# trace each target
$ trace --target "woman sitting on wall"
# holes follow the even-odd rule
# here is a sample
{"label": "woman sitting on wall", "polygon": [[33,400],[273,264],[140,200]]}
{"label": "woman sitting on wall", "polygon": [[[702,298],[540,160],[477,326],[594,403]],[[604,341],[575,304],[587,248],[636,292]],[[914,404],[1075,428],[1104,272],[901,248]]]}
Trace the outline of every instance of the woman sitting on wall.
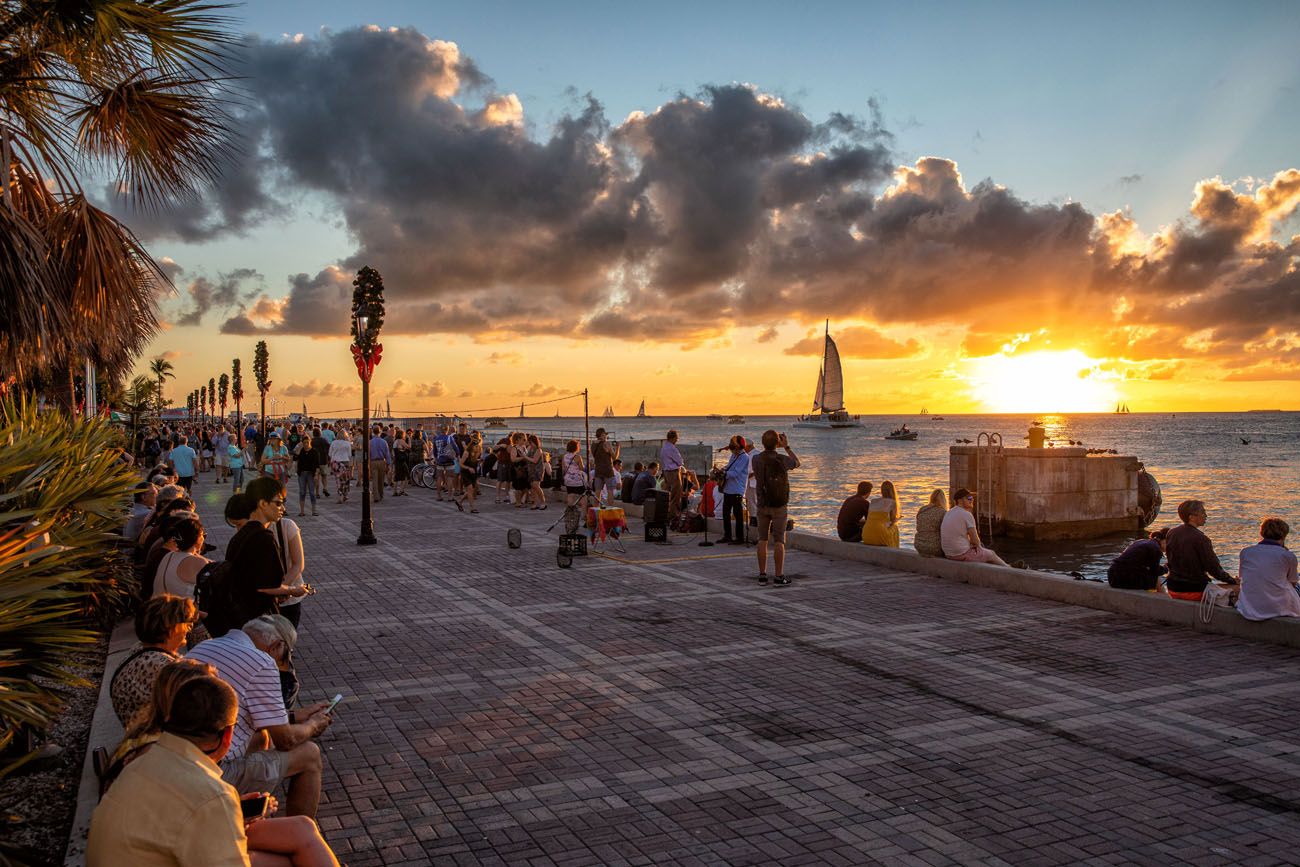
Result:
{"label": "woman sitting on wall", "polygon": [[867,519],[862,531],[862,542],[867,545],[891,547],[899,547],[900,543],[898,526],[900,511],[895,487],[891,481],[885,480],[881,484],[879,497],[871,502],[868,509]]}
{"label": "woman sitting on wall", "polygon": [[1163,528],[1152,532],[1148,538],[1134,541],[1110,565],[1107,575],[1110,586],[1122,589],[1158,590],[1160,579],[1168,570],[1161,562],[1165,553],[1168,528]]}
{"label": "woman sitting on wall", "polygon": [[945,515],[948,509],[947,497],[944,489],[935,489],[932,493],[928,504],[918,511],[915,523],[914,547],[921,556],[943,558],[940,529]]}

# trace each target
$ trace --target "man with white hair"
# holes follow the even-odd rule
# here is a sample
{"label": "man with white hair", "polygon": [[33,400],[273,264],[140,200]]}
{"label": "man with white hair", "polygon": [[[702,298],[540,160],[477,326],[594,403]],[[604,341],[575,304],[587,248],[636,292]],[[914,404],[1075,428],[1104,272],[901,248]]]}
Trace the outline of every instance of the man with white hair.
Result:
{"label": "man with white hair", "polygon": [[298,633],[286,618],[267,613],[220,637],[203,641],[190,650],[186,658],[212,664],[221,678],[234,688],[239,698],[239,712],[229,752],[221,762],[222,777],[241,794],[273,790],[282,780],[287,784],[286,814],[314,817],[319,801],[322,768],[320,748],[311,739],[328,727],[331,721],[324,702],[288,713],[282,696],[280,671],[289,671]]}

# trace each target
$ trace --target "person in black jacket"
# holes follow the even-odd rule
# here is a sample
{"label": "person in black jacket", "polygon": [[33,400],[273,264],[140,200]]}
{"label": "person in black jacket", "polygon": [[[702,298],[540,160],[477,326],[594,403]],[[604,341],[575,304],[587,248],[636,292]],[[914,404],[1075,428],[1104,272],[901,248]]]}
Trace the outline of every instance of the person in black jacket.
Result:
{"label": "person in black jacket", "polygon": [[[228,567],[231,612],[220,619],[227,625],[241,625],[263,614],[277,614],[279,597],[306,595],[306,586],[292,587],[284,585],[285,570],[275,538],[268,526],[278,520],[284,514],[285,490],[273,477],[260,477],[251,481],[243,494],[234,495],[241,500],[227,511],[231,522],[239,528],[228,544],[226,555]],[[239,515],[246,512],[247,519],[241,521]]]}
{"label": "person in black jacket", "polygon": [[317,506],[316,478],[320,463],[318,452],[314,447],[310,438],[304,436],[294,448],[293,453],[297,473],[299,493],[299,516],[305,515],[305,502],[310,496],[312,507],[312,516],[318,515]]}
{"label": "person in black jacket", "polygon": [[1168,570],[1161,562],[1166,550],[1166,539],[1170,528],[1163,528],[1152,532],[1148,538],[1134,541],[1109,566],[1107,575],[1110,586],[1122,589],[1133,589],[1156,590],[1159,586],[1160,579]]}
{"label": "person in black jacket", "polygon": [[1211,579],[1226,584],[1239,583],[1222,568],[1209,537],[1200,529],[1208,520],[1205,504],[1198,500],[1186,500],[1178,506],[1178,516],[1183,523],[1171,529],[1166,538],[1166,549],[1169,571],[1166,587],[1172,597],[1198,602]]}

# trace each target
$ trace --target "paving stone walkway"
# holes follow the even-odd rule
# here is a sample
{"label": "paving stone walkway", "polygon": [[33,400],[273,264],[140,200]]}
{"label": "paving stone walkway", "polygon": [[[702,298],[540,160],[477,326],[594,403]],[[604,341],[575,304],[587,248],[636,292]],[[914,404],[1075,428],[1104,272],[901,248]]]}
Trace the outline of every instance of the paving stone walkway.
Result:
{"label": "paving stone walkway", "polygon": [[[630,540],[619,558],[581,557],[569,571],[556,568],[555,537],[543,533],[560,512],[519,512],[487,502],[481,515],[464,514],[420,491],[376,504],[378,547],[357,548],[358,506],[322,501],[320,518],[302,518],[310,579],[321,593],[305,602],[299,660],[305,702],[343,692],[347,697],[322,742],[327,761],[320,827],[349,865],[500,864],[1279,864],[1300,862],[1300,666],[1292,651],[796,552],[787,568],[801,577],[789,588],[758,588],[750,549],[700,548],[690,536],[667,548]],[[218,494],[208,485],[197,492],[209,517],[219,515]],[[510,526],[524,530],[520,550],[505,545]]]}

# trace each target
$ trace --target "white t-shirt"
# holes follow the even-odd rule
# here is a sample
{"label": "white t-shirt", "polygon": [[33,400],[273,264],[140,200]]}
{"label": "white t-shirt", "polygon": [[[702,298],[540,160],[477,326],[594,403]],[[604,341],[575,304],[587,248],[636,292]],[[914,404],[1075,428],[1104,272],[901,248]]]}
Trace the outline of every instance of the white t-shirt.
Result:
{"label": "white t-shirt", "polygon": [[[279,522],[283,528],[285,549],[281,554],[282,561],[285,565],[286,576],[291,568],[291,556],[289,552],[291,543],[296,539],[301,540],[301,531],[298,525],[291,519],[287,517],[282,517]],[[303,597],[288,596],[280,599],[279,604],[281,608],[287,606],[301,603]],[[286,585],[292,587],[301,586],[304,582],[303,575],[299,575],[293,579],[286,581]],[[272,526],[271,531],[278,545],[280,540],[280,533]]]}
{"label": "white t-shirt", "polygon": [[967,531],[976,527],[974,515],[964,507],[954,507],[945,514],[940,527],[940,536],[941,546],[945,556],[949,558],[954,558],[962,556],[972,548]]}
{"label": "white t-shirt", "polygon": [[351,462],[352,452],[352,444],[349,440],[335,439],[330,445],[328,453],[328,459],[332,462]]}

